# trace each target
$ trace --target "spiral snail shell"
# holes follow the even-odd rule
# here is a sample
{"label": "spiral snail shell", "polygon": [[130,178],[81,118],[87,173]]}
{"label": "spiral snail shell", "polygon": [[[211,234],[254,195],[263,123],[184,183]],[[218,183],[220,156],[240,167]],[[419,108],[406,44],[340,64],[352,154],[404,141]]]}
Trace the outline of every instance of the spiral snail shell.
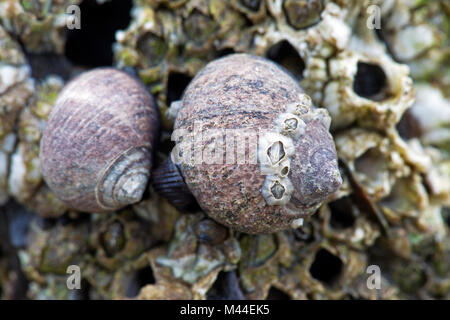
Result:
{"label": "spiral snail shell", "polygon": [[[301,225],[303,218],[313,213],[327,197],[338,189],[342,182],[338,166],[334,142],[329,130],[331,120],[326,110],[313,107],[310,99],[303,91],[295,79],[279,66],[263,58],[244,54],[233,54],[209,63],[192,81],[186,89],[181,101],[171,107],[178,109],[172,138],[177,142],[170,158],[152,174],[155,189],[177,205],[183,197],[177,193],[188,188],[202,209],[213,219],[236,230],[249,233],[269,233]],[[243,161],[236,156],[238,152],[245,156]],[[229,149],[229,141],[235,142]]]}
{"label": "spiral snail shell", "polygon": [[144,87],[135,79],[122,71],[111,68],[100,68],[81,74],[66,85],[55,102],[41,140],[40,151],[41,168],[44,179],[53,192],[70,207],[79,211],[94,212],[102,212],[114,210],[139,201],[144,193],[149,177],[152,164],[152,154],[159,127],[158,113],[153,99]]}

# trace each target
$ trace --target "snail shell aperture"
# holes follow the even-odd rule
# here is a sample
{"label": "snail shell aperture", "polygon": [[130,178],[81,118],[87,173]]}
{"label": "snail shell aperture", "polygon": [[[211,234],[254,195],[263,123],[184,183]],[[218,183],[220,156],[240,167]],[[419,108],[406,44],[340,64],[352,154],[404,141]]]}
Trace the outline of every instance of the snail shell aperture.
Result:
{"label": "snail shell aperture", "polygon": [[40,153],[41,168],[45,181],[55,194],[72,208],[82,211],[93,212],[111,211],[139,201],[144,193],[150,173],[153,148],[159,128],[158,113],[153,99],[144,87],[135,79],[122,71],[111,68],[102,68],[84,73],[69,82],[62,91],[56,101],[49,118],[41,140]]}
{"label": "snail shell aperture", "polygon": [[[183,132],[180,137],[173,137],[177,144],[167,162],[156,170],[153,177],[156,190],[170,199],[175,200],[174,190],[182,190],[176,183],[185,183],[203,210],[213,219],[236,230],[249,233],[268,233],[299,226],[305,217],[315,212],[319,205],[340,187],[342,181],[338,167],[336,151],[333,139],[329,132],[330,118],[326,110],[313,107],[310,99],[303,91],[295,79],[279,66],[263,58],[244,54],[233,54],[209,63],[191,82],[184,93],[175,121],[174,132]],[[223,161],[211,162],[206,158],[199,162],[179,160],[192,150],[195,158],[198,152],[213,149],[215,144],[228,138],[229,132],[233,132],[236,141],[246,135],[246,130],[257,131],[257,146],[255,151],[248,142],[243,147],[248,159],[256,152],[257,161],[244,163]],[[241,146],[226,148],[219,158],[226,159]],[[184,144],[191,138],[196,141],[200,132],[204,135],[198,144]],[[202,129],[196,133],[199,124]]]}

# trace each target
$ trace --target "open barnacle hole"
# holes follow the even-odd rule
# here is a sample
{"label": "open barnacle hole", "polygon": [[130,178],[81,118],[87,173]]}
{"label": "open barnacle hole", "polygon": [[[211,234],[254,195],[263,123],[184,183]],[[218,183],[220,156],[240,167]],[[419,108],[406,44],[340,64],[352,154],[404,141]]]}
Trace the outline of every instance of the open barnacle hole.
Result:
{"label": "open barnacle hole", "polygon": [[409,76],[409,69],[404,65],[396,63],[386,55],[372,56],[352,51],[339,54],[329,62],[330,73],[336,79],[327,84],[324,93],[324,97],[321,104],[328,109],[333,116],[333,128],[340,128],[347,127],[355,122],[364,127],[376,128],[381,130],[395,126],[403,113],[414,101],[414,94],[412,82]]}
{"label": "open barnacle hole", "polygon": [[355,195],[350,196],[346,196],[331,202],[321,208],[319,214],[322,220],[322,230],[323,234],[326,238],[336,240],[346,244],[350,247],[357,249],[364,249],[369,245],[374,243],[380,232],[374,222],[370,221],[370,216],[366,213],[362,214],[354,199]]}
{"label": "open barnacle hole", "polygon": [[185,89],[191,81],[192,77],[184,73],[178,72],[170,72],[167,79],[166,102],[167,106],[170,106],[172,102],[180,100]]}
{"label": "open barnacle hole", "polygon": [[283,0],[283,10],[289,25],[298,30],[306,28],[318,23],[321,21],[321,14],[324,9],[324,5],[323,0]]}
{"label": "open barnacle hole", "polygon": [[292,73],[297,80],[301,80],[305,69],[305,64],[303,60],[300,56],[297,50],[293,47],[289,41],[284,40],[277,43],[270,47],[266,53],[266,57],[282,66]]}
{"label": "open barnacle hole", "polygon": [[387,76],[382,67],[376,64],[364,62],[357,62],[357,71],[355,77],[354,75],[353,88],[354,92],[360,96],[374,101],[381,101],[386,99],[390,96]]}
{"label": "open barnacle hole", "polygon": [[341,259],[337,256],[324,248],[322,248],[317,251],[311,264],[309,270],[310,275],[315,279],[319,281],[328,287],[332,287],[336,285],[342,275],[343,271],[343,263]]}
{"label": "open barnacle hole", "polygon": [[281,290],[273,286],[269,289],[266,299],[267,300],[292,300],[290,296],[288,294]]}
{"label": "open barnacle hole", "polygon": [[119,30],[126,29],[130,23],[131,17],[130,13],[132,6],[132,0],[117,0],[102,2],[94,0],[83,0],[80,5],[80,10],[82,13],[82,28],[67,30],[67,38],[65,46],[65,56],[73,63],[78,65],[90,67],[111,66],[113,62],[113,55],[112,46],[115,40],[115,33]]}
{"label": "open barnacle hole", "polygon": [[328,203],[329,211],[330,211],[329,226],[334,229],[339,230],[351,228],[355,225],[356,217],[358,213],[357,208],[353,204],[350,196],[347,196]]}
{"label": "open barnacle hole", "polygon": [[220,271],[212,287],[208,290],[207,295],[207,300],[244,300],[245,297],[240,287],[238,278],[235,271],[230,271],[228,272],[224,271]]}

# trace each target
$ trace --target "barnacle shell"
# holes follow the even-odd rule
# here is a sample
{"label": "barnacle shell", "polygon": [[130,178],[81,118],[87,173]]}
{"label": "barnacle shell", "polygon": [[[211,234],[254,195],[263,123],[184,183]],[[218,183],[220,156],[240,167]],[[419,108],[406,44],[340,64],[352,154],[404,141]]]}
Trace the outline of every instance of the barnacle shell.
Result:
{"label": "barnacle shell", "polygon": [[7,0],[0,2],[0,20],[3,26],[13,35],[21,41],[29,52],[37,52],[35,53],[54,51],[60,53],[64,51],[66,20],[67,16],[66,11],[70,5],[76,5],[82,1],[77,0],[48,2],[40,0],[28,0],[24,1]]}
{"label": "barnacle shell", "polygon": [[99,212],[113,210],[140,200],[145,189],[151,166],[152,152],[158,126],[158,119],[152,98],[136,80],[123,72],[113,69],[99,69],[82,74],[66,85],[55,103],[41,141],[40,157],[42,173],[46,182],[59,198],[72,207],[82,211]]}
{"label": "barnacle shell", "polygon": [[416,99],[415,104],[410,108],[411,115],[417,124],[419,131],[419,139],[426,145],[431,145],[442,146],[445,150],[445,146],[450,144],[450,100],[445,98],[440,90],[428,85],[421,84],[416,86]]}
{"label": "barnacle shell", "polygon": [[[274,64],[262,58],[243,54],[236,54],[214,61],[202,70],[186,89],[174,127],[179,139],[183,138],[172,153],[172,158],[179,166],[189,189],[203,209],[217,221],[241,231],[252,233],[271,232],[288,228],[291,224],[299,226],[295,221],[310,214],[332,193],[338,189],[342,181],[339,173],[333,140],[328,131],[329,116],[310,105],[310,100],[292,77]],[[239,141],[246,141],[246,135],[251,139],[252,130],[257,130],[258,140],[250,140],[250,144],[240,146],[250,158],[237,160],[233,151],[225,151],[222,160],[218,145],[224,136],[226,129]],[[190,146],[185,145],[193,133],[196,140],[198,132],[205,136],[199,144],[194,144],[194,156],[190,158]],[[209,155],[209,150],[217,150],[216,161]],[[202,161],[196,163],[194,158],[203,155]],[[232,159],[231,162],[223,163],[223,159]],[[208,131],[201,128],[213,129]]]}
{"label": "barnacle shell", "polygon": [[[152,266],[154,269],[155,277],[162,282],[178,283],[189,286],[193,296],[198,299],[204,299],[206,293],[213,283],[221,270],[230,271],[241,257],[241,252],[238,241],[231,235],[224,235],[216,228],[224,228],[216,224],[207,223],[210,226],[200,225],[206,222],[202,213],[195,214],[185,215],[180,216],[175,226],[174,235],[167,249],[159,250],[155,252],[154,259]],[[218,235],[214,235],[214,239],[215,245],[204,241],[205,239],[200,233],[206,233],[212,234],[218,230]],[[199,228],[204,230],[199,233]]]}
{"label": "barnacle shell", "polygon": [[[136,69],[141,80],[150,87],[162,114],[162,126],[167,129],[172,127],[173,123],[166,121],[164,113],[173,101],[179,99],[185,86],[207,62],[228,51],[244,52],[250,50],[253,35],[255,30],[247,25],[248,19],[263,19],[266,13],[264,1],[260,1],[259,12],[248,10],[244,3],[251,3],[255,1],[224,1],[220,0],[196,1],[159,1],[136,2],[131,14],[133,19],[127,29],[116,32],[116,42],[113,47],[116,61],[118,67],[130,66]],[[182,91],[172,90],[172,86],[176,88],[180,87]]]}

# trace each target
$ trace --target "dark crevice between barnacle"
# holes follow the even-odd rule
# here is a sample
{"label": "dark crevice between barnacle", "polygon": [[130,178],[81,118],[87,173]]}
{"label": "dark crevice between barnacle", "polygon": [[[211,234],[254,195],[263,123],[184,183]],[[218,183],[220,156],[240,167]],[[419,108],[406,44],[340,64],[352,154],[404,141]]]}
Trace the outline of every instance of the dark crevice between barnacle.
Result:
{"label": "dark crevice between barnacle", "polygon": [[17,249],[25,248],[28,243],[28,236],[29,226],[35,214],[24,207],[15,202],[16,201],[10,200],[5,206],[5,211],[8,218],[9,226],[9,234],[10,238],[9,241],[12,246]]}
{"label": "dark crevice between barnacle", "polygon": [[216,50],[215,57],[216,59],[219,58],[232,54],[236,53],[236,51],[232,48],[224,48],[217,51]]}
{"label": "dark crevice between barnacle", "polygon": [[207,293],[207,300],[244,300],[245,297],[240,287],[238,278],[235,271],[227,272],[221,271],[218,275],[216,280],[213,285]]}
{"label": "dark crevice between barnacle", "polygon": [[44,218],[38,215],[35,217],[36,223],[36,224],[41,230],[45,231],[49,230],[55,226],[57,221],[57,219],[55,218]]}
{"label": "dark crevice between barnacle", "polygon": [[388,81],[385,73],[381,67],[375,64],[368,63],[362,62],[358,62],[357,67],[357,72],[354,78],[353,87],[354,92],[360,96],[371,100],[378,101],[386,100],[389,96],[388,87]]}
{"label": "dark crevice between barnacle", "polygon": [[316,253],[315,258],[313,262],[310,267],[309,271],[312,277],[320,281],[326,285],[331,287],[336,284],[340,277],[343,269],[343,264],[340,258],[334,255],[327,250],[322,248]]}
{"label": "dark crevice between barnacle", "polygon": [[352,227],[355,223],[356,217],[355,219],[354,210],[351,198],[348,196],[339,199],[328,204],[330,211],[330,226],[335,229],[343,229]]}
{"label": "dark crevice between barnacle", "polygon": [[45,53],[26,53],[27,60],[31,68],[32,73],[32,77],[39,80],[43,79],[50,75],[56,75],[60,76],[64,80],[68,80],[72,76],[71,72],[72,66],[71,62],[65,56],[53,53],[47,52]]}
{"label": "dark crevice between barnacle", "polygon": [[80,5],[81,17],[81,29],[67,30],[67,39],[65,47],[65,55],[72,63],[83,66],[88,67],[111,66],[113,62],[113,53],[112,46],[115,40],[115,31],[127,28],[131,20],[130,11],[132,7],[132,0],[113,0],[100,4],[95,0],[83,0]]}
{"label": "dark crevice between barnacle", "polygon": [[69,225],[70,224],[74,226],[79,226],[88,223],[91,219],[91,214],[87,213],[73,211],[69,211],[64,214],[56,219],[56,223],[58,223],[62,225],[63,226]]}
{"label": "dark crevice between barnacle", "polygon": [[266,300],[291,300],[291,298],[284,292],[274,287],[271,287],[266,298]]}
{"label": "dark crevice between barnacle", "polygon": [[298,30],[310,27],[320,22],[321,20],[321,13],[324,9],[324,5],[323,0],[283,0],[283,7],[284,13],[289,24],[293,28]]}
{"label": "dark crevice between barnacle", "polygon": [[445,207],[443,208],[442,209],[442,214],[445,221],[448,227],[450,227],[450,207]]}
{"label": "dark crevice between barnacle", "polygon": [[183,94],[185,89],[191,81],[192,77],[182,73],[176,72],[170,72],[168,78],[166,97],[167,106],[170,106],[171,103],[175,101],[180,100]]}
{"label": "dark crevice between barnacle", "polygon": [[266,53],[266,57],[282,66],[286,69],[293,75],[296,80],[301,80],[305,69],[305,64],[303,60],[297,51],[286,39],[277,43],[270,47]]}
{"label": "dark crevice between barnacle", "polygon": [[134,273],[131,275],[126,292],[126,297],[136,297],[139,293],[142,287],[146,286],[147,285],[155,284],[156,282],[154,275],[153,270],[150,266],[148,266],[138,270]]}
{"label": "dark crevice between barnacle", "polygon": [[386,218],[380,209],[376,206],[374,202],[364,190],[360,183],[356,180],[345,161],[339,159],[339,166],[343,171],[348,178],[351,185],[354,191],[353,197],[352,198],[360,213],[367,213],[369,218],[379,224],[384,235],[389,236],[390,229]]}
{"label": "dark crevice between barnacle", "polygon": [[422,134],[418,120],[416,119],[410,109],[409,109],[405,111],[397,125],[396,128],[399,134],[403,139],[408,140],[414,138],[419,138]]}
{"label": "dark crevice between barnacle", "polygon": [[8,282],[10,282],[10,287],[8,291],[8,296],[4,296],[5,292],[0,295],[0,298],[11,299],[27,299],[26,293],[27,293],[29,282],[22,270],[18,254],[18,250],[25,247],[27,244],[28,227],[33,214],[14,201],[10,201],[0,208],[0,250],[2,253],[10,271],[10,276]]}

